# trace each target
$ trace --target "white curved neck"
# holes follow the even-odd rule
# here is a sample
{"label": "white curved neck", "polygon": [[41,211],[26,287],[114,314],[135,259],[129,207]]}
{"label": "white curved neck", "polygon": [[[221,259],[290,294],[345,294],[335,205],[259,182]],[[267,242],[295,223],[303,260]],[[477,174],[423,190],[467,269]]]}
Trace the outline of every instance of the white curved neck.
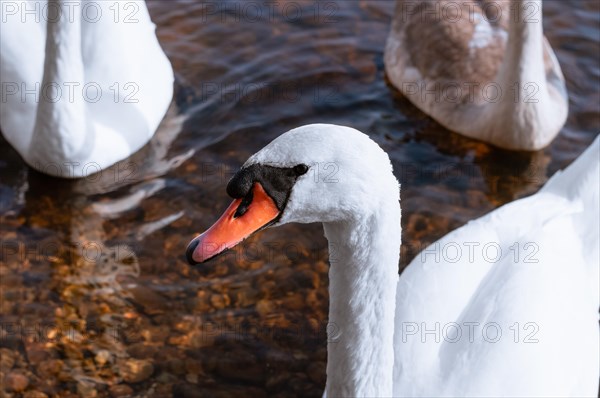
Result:
{"label": "white curved neck", "polygon": [[330,257],[329,286],[330,302],[328,336],[327,397],[352,396],[392,396],[394,355],[393,346],[395,296],[398,278],[399,251],[401,242],[400,207],[397,197],[388,200],[372,214],[365,214],[355,220],[324,224],[325,235],[329,242]]}
{"label": "white curved neck", "polygon": [[[504,100],[513,102],[517,101],[523,103],[533,92],[538,91],[529,99],[539,99],[539,96],[547,93],[546,78],[544,62],[544,45],[542,15],[542,0],[515,0],[510,2],[510,8],[509,31],[505,57],[499,72],[499,81],[505,91]],[[517,98],[515,90],[520,94]],[[536,86],[526,86],[532,83]]]}
{"label": "white curved neck", "polygon": [[544,37],[542,19],[542,0],[516,0],[511,2],[511,10],[505,59],[502,70],[504,77],[508,79],[508,83],[521,83],[521,85],[532,82],[546,85],[546,76],[544,62]]}
{"label": "white curved neck", "polygon": [[[501,90],[501,99],[498,103],[494,102],[488,103],[492,118],[484,120],[484,125],[494,126],[493,122],[501,121],[503,128],[489,130],[497,135],[495,142],[520,142],[523,147],[535,150],[547,145],[557,133],[566,118],[565,100],[558,95],[552,96],[547,77],[544,59],[544,42],[542,18],[542,0],[515,0],[510,2],[509,31],[505,54],[496,79]],[[507,134],[513,135],[512,140]]]}
{"label": "white curved neck", "polygon": [[85,81],[81,44],[81,9],[80,5],[67,0],[48,0],[48,15],[44,69],[34,131],[29,150],[36,153],[38,159],[62,159],[67,162],[71,161],[81,150],[86,137],[85,99],[82,94]]}

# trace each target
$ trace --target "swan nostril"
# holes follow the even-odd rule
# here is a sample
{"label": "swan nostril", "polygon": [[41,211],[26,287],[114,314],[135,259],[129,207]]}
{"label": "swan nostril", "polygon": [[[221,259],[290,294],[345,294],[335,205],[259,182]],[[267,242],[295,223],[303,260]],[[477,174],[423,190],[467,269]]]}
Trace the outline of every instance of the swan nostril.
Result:
{"label": "swan nostril", "polygon": [[234,219],[242,216],[247,212],[249,207],[252,202],[253,198],[253,193],[252,189],[251,189],[241,202],[233,216]]}
{"label": "swan nostril", "polygon": [[199,239],[194,239],[188,246],[186,250],[186,258],[189,264],[192,265],[197,265],[200,264],[193,259],[193,254],[195,250],[199,243]]}

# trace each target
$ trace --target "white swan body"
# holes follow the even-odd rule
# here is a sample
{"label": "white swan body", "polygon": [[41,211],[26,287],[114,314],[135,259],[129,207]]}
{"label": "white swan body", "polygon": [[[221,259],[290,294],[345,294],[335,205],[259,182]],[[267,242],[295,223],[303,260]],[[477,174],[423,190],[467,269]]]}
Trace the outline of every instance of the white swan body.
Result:
{"label": "white swan body", "polygon": [[[259,228],[293,222],[322,222],[330,250],[330,300],[326,396],[452,396],[561,395],[594,396],[598,386],[598,170],[598,140],[577,162],[551,179],[539,194],[514,202],[444,237],[439,243],[497,243],[506,254],[493,264],[474,254],[472,261],[443,262],[430,255],[421,263],[418,256],[398,279],[397,272],[401,239],[399,189],[387,154],[364,134],[346,127],[319,124],[300,127],[280,136],[248,160],[226,188],[235,200],[222,217],[207,231],[191,242],[186,253],[191,264],[198,264],[233,246]],[[431,334],[407,333],[407,325],[434,330],[437,323],[440,330],[449,323],[472,322],[481,324],[471,342],[468,335],[451,344]],[[495,343],[482,340],[481,326],[496,322],[505,334]],[[537,263],[527,264],[525,242],[538,244]],[[513,261],[506,248],[516,242],[522,245],[520,261]],[[520,322],[521,333],[518,345],[508,333],[515,322]],[[524,323],[536,323],[539,329],[535,337],[527,336]],[[526,337],[539,339],[537,344],[522,343]],[[491,329],[487,338],[495,338]]]}
{"label": "white swan body", "polygon": [[599,157],[599,138],[566,170],[556,173],[537,194],[508,204],[452,232],[433,244],[416,257],[401,275],[397,291],[395,349],[394,396],[596,396],[598,391],[600,337],[598,324],[599,292]]}
{"label": "white swan body", "polygon": [[2,24],[0,38],[0,71],[2,82],[3,99],[0,110],[0,128],[4,136],[30,166],[45,173],[62,177],[83,177],[103,169],[129,156],[149,141],[167,110],[172,99],[174,78],[172,69],[156,38],[154,26],[143,1],[120,2],[70,1],[61,0],[31,1],[2,3]]}
{"label": "white swan body", "polygon": [[386,73],[392,84],[419,108],[448,129],[507,149],[524,150],[537,150],[549,144],[565,123],[568,112],[568,97],[563,75],[555,54],[542,33],[542,0],[477,0],[473,2],[457,2],[449,0],[397,0],[396,9],[385,51],[385,63]]}

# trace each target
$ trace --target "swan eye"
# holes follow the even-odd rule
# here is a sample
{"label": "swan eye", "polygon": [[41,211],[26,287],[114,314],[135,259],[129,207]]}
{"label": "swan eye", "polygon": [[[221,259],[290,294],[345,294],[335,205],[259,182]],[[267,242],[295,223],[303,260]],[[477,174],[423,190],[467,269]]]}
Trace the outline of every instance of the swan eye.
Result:
{"label": "swan eye", "polygon": [[294,165],[293,171],[294,169],[294,173],[298,176],[305,174],[308,170],[308,166],[304,164],[299,164],[295,166]]}
{"label": "swan eye", "polygon": [[253,198],[253,193],[252,188],[248,193],[243,199],[237,209],[233,217],[233,218],[237,218],[243,216],[248,210]]}

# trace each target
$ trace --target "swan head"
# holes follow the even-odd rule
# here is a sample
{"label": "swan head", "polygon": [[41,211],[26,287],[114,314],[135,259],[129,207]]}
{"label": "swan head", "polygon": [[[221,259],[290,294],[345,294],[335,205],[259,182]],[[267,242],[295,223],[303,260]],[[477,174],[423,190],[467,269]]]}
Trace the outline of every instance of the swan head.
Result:
{"label": "swan head", "polygon": [[227,192],[234,200],[215,224],[202,234],[192,240],[185,253],[189,263],[193,265],[204,262],[231,248],[258,230],[288,223],[334,222],[360,220],[381,208],[382,201],[399,201],[399,187],[388,156],[379,146],[366,135],[352,128],[325,124],[312,124],[291,130],[277,138],[250,158],[228,183]]}

